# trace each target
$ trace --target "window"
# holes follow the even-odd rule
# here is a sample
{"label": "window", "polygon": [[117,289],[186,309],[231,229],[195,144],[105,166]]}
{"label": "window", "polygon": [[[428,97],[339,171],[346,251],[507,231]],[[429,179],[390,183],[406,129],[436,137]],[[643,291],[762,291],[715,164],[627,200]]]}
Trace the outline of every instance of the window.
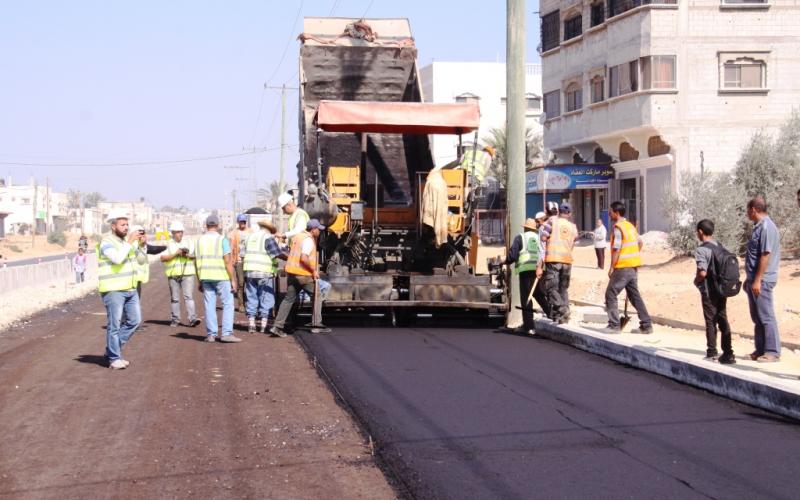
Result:
{"label": "window", "polygon": [[537,111],[541,110],[541,98],[537,96],[528,94],[530,95],[526,95],[526,111]]}
{"label": "window", "polygon": [[501,97],[500,100],[501,105],[505,106],[506,104],[507,106],[507,98],[505,97]]}
{"label": "window", "polygon": [[598,2],[591,5],[590,16],[590,23],[591,27],[597,26],[603,23],[605,19],[605,6],[604,2]]}
{"label": "window", "polygon": [[582,108],[583,103],[582,94],[582,89],[579,83],[575,82],[570,84],[565,90],[566,106],[566,112],[576,111]]}
{"label": "window", "polygon": [[544,109],[547,119],[554,118],[560,116],[560,90],[549,92],[544,94]]}
{"label": "window", "polygon": [[672,89],[676,88],[676,56],[648,56],[641,58],[642,89]]}
{"label": "window", "polygon": [[627,63],[625,63],[609,68],[609,97],[615,97],[634,92],[638,90],[638,84],[637,80],[638,74],[638,59]]}
{"label": "window", "polygon": [[559,33],[560,15],[558,10],[557,10],[542,17],[541,28],[541,49],[543,53],[557,47],[559,44]]}
{"label": "window", "polygon": [[730,89],[757,89],[766,88],[765,69],[765,62],[748,57],[744,57],[731,61],[724,62],[723,88]]}
{"label": "window", "polygon": [[582,33],[582,17],[579,13],[578,15],[564,21],[564,41],[580,36]]}
{"label": "window", "polygon": [[590,83],[591,95],[591,102],[594,103],[602,102],[604,100],[605,90],[604,88],[605,84],[605,80],[603,76],[597,75],[591,79]]}
{"label": "window", "polygon": [[23,205],[27,205],[31,204],[31,199],[29,198],[21,198],[21,202]]}

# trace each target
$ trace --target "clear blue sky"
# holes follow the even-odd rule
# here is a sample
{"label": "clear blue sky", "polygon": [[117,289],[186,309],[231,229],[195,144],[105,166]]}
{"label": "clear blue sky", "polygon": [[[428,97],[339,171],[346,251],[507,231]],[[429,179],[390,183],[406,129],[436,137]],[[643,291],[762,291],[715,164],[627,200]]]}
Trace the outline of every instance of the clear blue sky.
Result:
{"label": "clear blue sky", "polygon": [[[492,61],[505,59],[505,2],[501,0],[432,1],[428,0],[305,0],[276,1],[246,1],[190,0],[180,1],[43,0],[26,2],[3,2],[0,8],[0,163],[107,163],[197,158],[242,152],[245,147],[276,148],[280,141],[280,92],[263,89],[263,83],[297,85],[298,41],[303,16],[335,15],[361,17],[369,6],[367,17],[408,17],[419,51],[420,67],[434,61]],[[275,150],[255,155],[178,164],[129,167],[99,167],[27,166],[0,164],[0,176],[12,176],[15,183],[48,177],[55,188],[102,192],[110,199],[133,199],[143,196],[157,206],[164,204],[213,207],[226,205],[225,193],[253,185],[234,178],[250,177],[250,171],[223,170],[223,165],[255,166],[260,185],[278,177],[279,152]],[[297,159],[297,94],[291,93],[288,100],[287,171],[292,180]],[[538,62],[538,1],[527,0],[527,61]],[[282,64],[279,59],[288,42],[288,49]]]}

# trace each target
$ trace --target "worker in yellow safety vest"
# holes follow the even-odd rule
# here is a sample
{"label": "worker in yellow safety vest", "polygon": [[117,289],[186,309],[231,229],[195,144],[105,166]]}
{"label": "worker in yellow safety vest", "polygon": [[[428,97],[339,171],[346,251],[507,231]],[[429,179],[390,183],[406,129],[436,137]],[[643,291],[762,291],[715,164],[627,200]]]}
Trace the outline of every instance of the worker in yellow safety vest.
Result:
{"label": "worker in yellow safety vest", "polygon": [[275,304],[275,287],[274,280],[278,273],[279,259],[286,259],[286,253],[280,246],[274,236],[277,232],[276,228],[271,222],[264,220],[258,220],[259,229],[251,234],[245,242],[243,268],[247,294],[246,311],[248,319],[248,333],[256,333],[256,320],[260,316],[260,333],[266,333],[269,316]]}
{"label": "worker in yellow safety vest", "polygon": [[199,287],[204,299],[205,320],[206,326],[206,342],[213,342],[217,341],[218,325],[216,307],[218,296],[222,304],[222,318],[220,342],[230,343],[241,342],[241,339],[233,335],[234,310],[234,294],[239,284],[233,266],[231,243],[228,238],[220,234],[220,223],[218,215],[209,215],[206,220],[206,232],[197,240],[195,254],[195,264],[199,281]]}
{"label": "worker in yellow safety vest", "polygon": [[569,203],[563,203],[560,207],[554,202],[548,202],[548,208],[547,212],[550,217],[544,225],[541,235],[545,248],[545,255],[542,263],[537,271],[537,276],[544,276],[544,287],[550,309],[550,319],[560,324],[568,322],[570,314],[568,290],[570,282],[573,259],[573,250],[575,241],[578,237],[577,227],[569,219],[571,215],[571,207]]}
{"label": "worker in yellow safety vest", "polygon": [[632,333],[649,334],[653,333],[652,322],[638,288],[638,269],[641,265],[641,251],[643,247],[643,243],[635,226],[625,218],[626,208],[622,202],[616,201],[610,205],[609,215],[614,228],[611,239],[611,263],[609,271],[609,281],[605,294],[605,301],[608,318],[608,324],[603,333],[616,334],[620,333],[620,323],[618,303],[618,295],[625,288],[628,299],[637,312],[640,324]]}
{"label": "worker in yellow safety vest", "polygon": [[538,234],[538,224],[536,219],[528,218],[523,225],[523,232],[515,237],[510,248],[506,262],[508,264],[514,264],[514,272],[519,276],[521,304],[523,321],[523,333],[530,334],[535,334],[535,327],[533,311],[533,304],[529,302],[529,298],[533,295],[532,290],[536,282],[536,271],[539,265],[540,255],[540,242]]}
{"label": "worker in yellow safety vest", "polygon": [[318,267],[318,259],[316,239],[325,228],[317,219],[311,219],[306,226],[306,230],[294,236],[291,241],[290,250],[285,268],[287,276],[287,290],[279,309],[275,323],[270,332],[274,337],[286,337],[284,329],[295,302],[303,291],[310,296],[314,295],[315,281],[319,285],[320,297],[324,301],[330,287],[330,283],[320,279]]}
{"label": "worker in yellow safety vest", "polygon": [[164,270],[168,280],[171,299],[171,327],[180,326],[181,314],[180,300],[182,295],[186,308],[189,327],[196,327],[201,321],[197,316],[193,293],[196,285],[195,251],[193,242],[189,239],[184,237],[185,231],[184,225],[179,221],[173,221],[169,227],[172,237],[168,242],[166,251],[160,256],[160,260],[164,265]]}
{"label": "worker in yellow safety vest", "polygon": [[115,370],[127,368],[130,363],[122,358],[122,348],[129,340],[141,322],[141,311],[139,297],[136,291],[137,280],[136,275],[136,268],[147,262],[146,254],[134,244],[141,238],[138,234],[128,237],[129,225],[127,213],[113,209],[106,218],[112,229],[97,246],[98,266],[98,288],[105,306],[107,315],[106,348],[105,356],[109,363],[109,367]]}
{"label": "worker in yellow safety vest", "polygon": [[462,160],[457,168],[465,170],[469,175],[473,176],[478,186],[483,184],[485,178],[489,173],[495,154],[495,149],[490,146],[486,146],[477,150],[467,149],[463,154]]}
{"label": "worker in yellow safety vest", "polygon": [[288,242],[296,235],[306,231],[307,225],[310,219],[309,213],[297,206],[292,193],[284,192],[278,198],[278,204],[284,214],[289,215],[288,226],[288,230],[283,234],[279,235],[280,239]]}

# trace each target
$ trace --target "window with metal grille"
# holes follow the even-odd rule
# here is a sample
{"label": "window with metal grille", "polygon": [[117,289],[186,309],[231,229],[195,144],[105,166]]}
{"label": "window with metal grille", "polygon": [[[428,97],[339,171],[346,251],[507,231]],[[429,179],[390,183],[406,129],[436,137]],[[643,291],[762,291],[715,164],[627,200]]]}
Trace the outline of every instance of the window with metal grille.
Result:
{"label": "window with metal grille", "polygon": [[591,27],[595,27],[603,23],[605,19],[605,5],[603,2],[599,2],[591,5],[591,16],[590,14]]}
{"label": "window with metal grille", "polygon": [[564,21],[564,41],[580,36],[582,33],[582,15],[578,15]]}
{"label": "window with metal grille", "polygon": [[541,47],[542,53],[557,47],[559,44],[559,35],[560,15],[558,10],[557,10],[542,17],[541,26]]}
{"label": "window with metal grille", "polygon": [[554,118],[560,116],[560,90],[549,92],[544,94],[544,109],[547,119]]}

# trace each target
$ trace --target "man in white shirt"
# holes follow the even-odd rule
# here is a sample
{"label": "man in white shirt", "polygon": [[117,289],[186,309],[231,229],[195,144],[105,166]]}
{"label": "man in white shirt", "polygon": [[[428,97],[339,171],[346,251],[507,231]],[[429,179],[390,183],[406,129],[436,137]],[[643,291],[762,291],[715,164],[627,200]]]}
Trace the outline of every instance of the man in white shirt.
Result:
{"label": "man in white shirt", "polygon": [[597,219],[597,225],[593,233],[595,253],[596,252],[598,270],[599,269],[603,269],[604,265],[606,249],[608,245],[607,241],[607,231],[602,219]]}

